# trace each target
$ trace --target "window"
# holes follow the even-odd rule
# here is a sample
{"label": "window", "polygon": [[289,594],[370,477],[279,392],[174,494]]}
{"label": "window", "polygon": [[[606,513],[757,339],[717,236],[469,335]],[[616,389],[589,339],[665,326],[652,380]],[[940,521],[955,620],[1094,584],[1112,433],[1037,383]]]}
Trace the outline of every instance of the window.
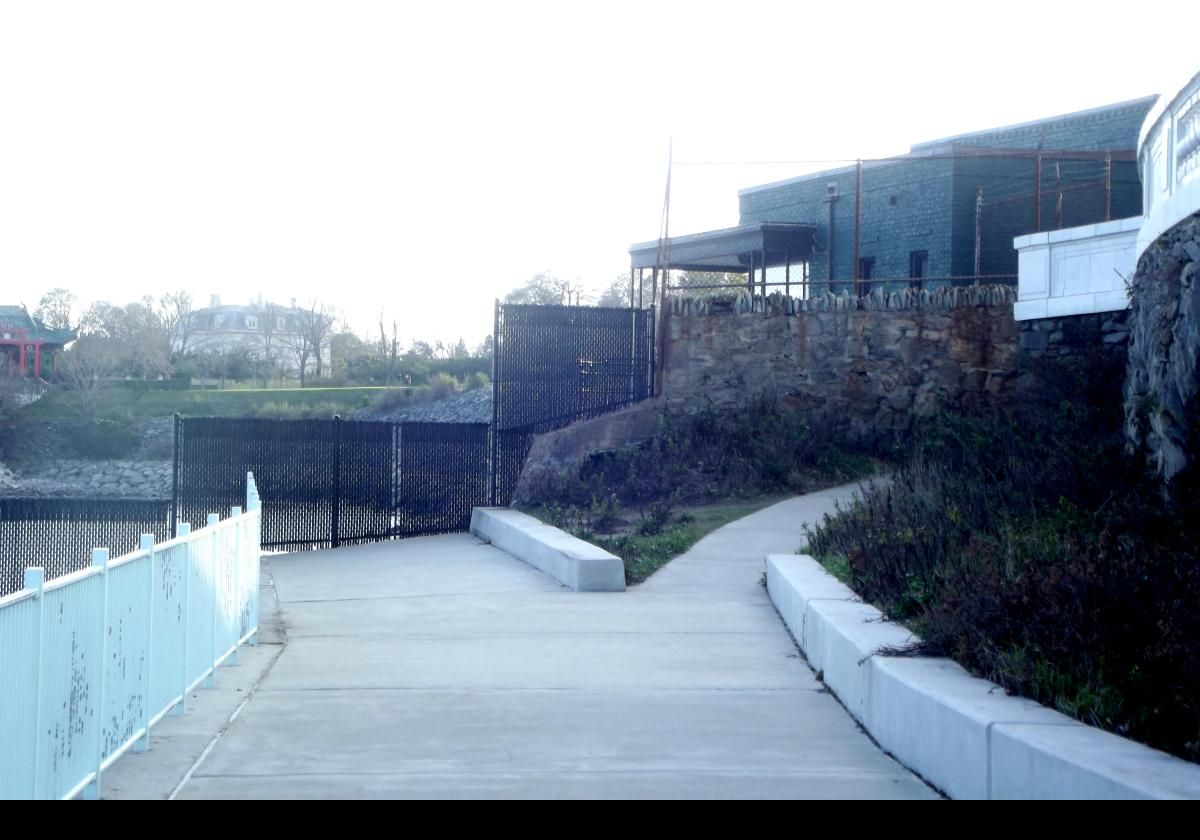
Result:
{"label": "window", "polygon": [[860,284],[859,289],[860,296],[864,297],[870,294],[872,285],[869,281],[873,279],[875,264],[875,257],[865,257],[860,259],[859,270],[859,274]]}
{"label": "window", "polygon": [[927,273],[928,259],[928,252],[924,250],[910,252],[910,269],[909,267],[910,288],[916,289],[920,289]]}
{"label": "window", "polygon": [[286,331],[286,319],[283,317],[278,317],[276,321],[276,329],[279,331]]}
{"label": "window", "polygon": [[245,320],[246,324],[246,328],[249,330],[258,330],[258,320],[256,316],[246,316]]}

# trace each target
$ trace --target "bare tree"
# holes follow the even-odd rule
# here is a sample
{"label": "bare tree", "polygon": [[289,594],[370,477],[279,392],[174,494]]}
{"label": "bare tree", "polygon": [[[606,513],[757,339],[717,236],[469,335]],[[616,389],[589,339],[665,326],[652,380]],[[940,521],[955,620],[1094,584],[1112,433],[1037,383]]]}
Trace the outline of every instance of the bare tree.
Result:
{"label": "bare tree", "polygon": [[264,375],[264,388],[268,383],[270,372],[275,364],[278,351],[277,342],[279,330],[280,310],[274,303],[260,301],[256,307],[257,329],[262,347],[262,356]]}
{"label": "bare tree", "polygon": [[323,374],[323,352],[328,344],[336,316],[331,308],[315,300],[308,308],[296,310],[297,325],[290,345],[299,370],[302,388],[306,383],[309,359],[315,359],[315,375],[319,380]]}
{"label": "bare tree", "polygon": [[536,275],[523,286],[513,290],[506,296],[505,301],[511,304],[568,305],[581,305],[586,291],[582,282],[578,277],[573,280],[561,279],[547,271]]}
{"label": "bare tree", "polygon": [[114,339],[95,337],[84,337],[76,342],[68,352],[64,354],[58,369],[58,374],[63,383],[78,395],[80,411],[83,420],[90,423],[94,420],[98,402],[112,377],[116,375],[122,366],[122,351]]}
{"label": "bare tree", "polygon": [[158,300],[157,313],[168,344],[168,352],[180,355],[187,355],[189,343],[198,326],[198,319],[191,294],[181,289],[164,295]]}
{"label": "bare tree", "polygon": [[117,353],[118,369],[115,373],[148,379],[172,373],[168,343],[164,332],[162,320],[156,310],[156,304],[149,296],[141,301],[120,306],[105,302],[97,302],[90,307],[83,317],[81,331],[85,337],[110,339],[113,354]]}
{"label": "bare tree", "polygon": [[68,290],[63,288],[55,288],[43,296],[33,314],[34,319],[48,329],[63,330],[73,329],[75,325],[74,314],[75,304],[77,300],[76,296]]}
{"label": "bare tree", "polygon": [[389,385],[393,384],[396,368],[400,353],[400,343],[398,337],[398,323],[394,318],[391,324],[391,331],[390,338],[385,327],[384,315],[382,309],[379,318],[379,354],[384,363],[384,384]]}

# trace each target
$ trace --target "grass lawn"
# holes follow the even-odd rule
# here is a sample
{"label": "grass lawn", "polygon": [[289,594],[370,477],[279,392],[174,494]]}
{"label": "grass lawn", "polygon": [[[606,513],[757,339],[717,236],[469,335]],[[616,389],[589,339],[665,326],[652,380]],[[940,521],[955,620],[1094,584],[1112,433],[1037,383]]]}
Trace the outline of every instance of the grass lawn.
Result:
{"label": "grass lawn", "polygon": [[[99,398],[97,416],[102,419],[143,419],[170,416],[177,413],[187,416],[261,417],[306,418],[345,414],[367,406],[383,392],[411,390],[407,388],[348,387],[344,388],[311,388],[165,391],[138,391],[115,388],[105,391]],[[68,419],[79,417],[78,397],[70,391],[55,390],[45,398],[23,410],[23,416],[45,419]]]}
{"label": "grass lawn", "polygon": [[[667,523],[656,533],[640,533],[641,517],[609,516],[606,521],[589,521],[589,512],[542,507],[522,508],[525,512],[609,551],[624,561],[627,586],[643,582],[677,556],[684,553],[702,538],[722,526],[790,497],[787,493],[767,495],[695,506],[682,505],[675,509]],[[609,533],[599,533],[590,526],[600,527]]]}

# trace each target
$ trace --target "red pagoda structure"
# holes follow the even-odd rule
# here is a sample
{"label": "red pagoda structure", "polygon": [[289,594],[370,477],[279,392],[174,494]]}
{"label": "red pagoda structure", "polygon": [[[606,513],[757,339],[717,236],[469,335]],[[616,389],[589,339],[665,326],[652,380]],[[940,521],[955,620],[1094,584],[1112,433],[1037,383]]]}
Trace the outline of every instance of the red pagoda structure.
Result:
{"label": "red pagoda structure", "polygon": [[0,305],[0,369],[19,376],[41,377],[52,374],[56,369],[58,355],[68,343],[75,340],[77,336],[73,330],[47,328],[30,316],[25,307]]}

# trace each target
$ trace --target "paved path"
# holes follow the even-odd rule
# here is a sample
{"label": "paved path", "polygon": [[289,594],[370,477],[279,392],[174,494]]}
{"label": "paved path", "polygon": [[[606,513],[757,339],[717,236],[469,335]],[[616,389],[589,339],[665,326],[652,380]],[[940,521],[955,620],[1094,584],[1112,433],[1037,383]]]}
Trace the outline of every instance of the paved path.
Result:
{"label": "paved path", "polygon": [[238,685],[225,704],[253,695],[199,762],[201,746],[183,718],[175,719],[149,753],[124,758],[105,778],[108,797],[161,796],[173,789],[181,798],[392,797],[742,797],[869,798],[932,797],[932,791],[877,749],[815,678],[780,621],[760,583],[766,553],[797,550],[802,522],[817,519],[850,491],[845,488],[786,501],[716,531],[644,584],[626,593],[579,594],[466,534],[273,557],[269,563],[287,635],[286,648],[259,647],[224,682]]}

